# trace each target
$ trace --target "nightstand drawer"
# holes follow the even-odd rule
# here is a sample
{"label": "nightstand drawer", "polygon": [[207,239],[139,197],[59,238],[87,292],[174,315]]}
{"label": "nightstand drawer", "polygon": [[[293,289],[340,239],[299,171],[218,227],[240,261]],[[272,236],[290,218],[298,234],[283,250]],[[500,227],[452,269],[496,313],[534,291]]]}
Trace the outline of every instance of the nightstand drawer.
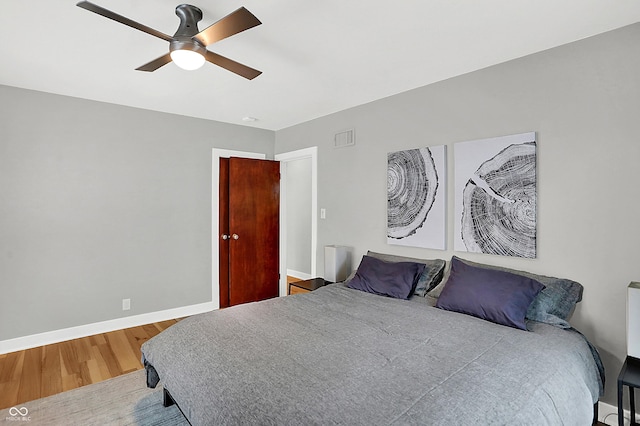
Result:
{"label": "nightstand drawer", "polygon": [[307,293],[311,291],[294,285],[290,285],[289,288],[289,295],[304,293]]}
{"label": "nightstand drawer", "polygon": [[322,278],[311,278],[313,279],[299,281],[295,282],[289,283],[288,288],[288,294],[290,295],[310,292],[330,283]]}

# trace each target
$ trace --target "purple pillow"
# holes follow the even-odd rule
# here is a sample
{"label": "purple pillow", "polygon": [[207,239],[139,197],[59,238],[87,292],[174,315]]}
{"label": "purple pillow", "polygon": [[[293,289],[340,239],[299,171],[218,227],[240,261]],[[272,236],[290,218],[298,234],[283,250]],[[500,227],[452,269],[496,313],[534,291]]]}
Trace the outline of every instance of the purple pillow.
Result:
{"label": "purple pillow", "polygon": [[503,271],[480,268],[469,265],[454,257],[451,263],[451,271],[446,284],[437,302],[436,307],[446,310],[467,314],[499,324],[526,330],[525,317],[528,308],[536,296],[545,286],[533,279]]}
{"label": "purple pillow", "polygon": [[425,267],[424,264],[409,262],[387,262],[365,255],[362,259],[355,275],[347,286],[351,288],[375,294],[389,296],[401,299],[408,299],[411,295]]}

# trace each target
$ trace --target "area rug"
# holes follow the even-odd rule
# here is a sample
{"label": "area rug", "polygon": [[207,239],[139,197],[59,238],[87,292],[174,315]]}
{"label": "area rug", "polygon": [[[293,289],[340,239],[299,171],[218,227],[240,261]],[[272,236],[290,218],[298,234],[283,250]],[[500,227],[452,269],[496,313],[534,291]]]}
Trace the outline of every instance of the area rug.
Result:
{"label": "area rug", "polygon": [[163,407],[161,385],[154,389],[146,388],[145,371],[137,371],[125,375],[44,398],[25,403],[6,409],[0,410],[0,425],[93,425],[147,425],[180,426],[189,424],[176,406]]}

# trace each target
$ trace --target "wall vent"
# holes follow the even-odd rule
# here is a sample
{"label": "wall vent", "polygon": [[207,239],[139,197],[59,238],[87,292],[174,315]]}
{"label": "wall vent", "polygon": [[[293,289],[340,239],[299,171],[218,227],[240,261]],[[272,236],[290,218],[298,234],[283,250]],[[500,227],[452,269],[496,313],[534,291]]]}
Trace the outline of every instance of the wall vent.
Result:
{"label": "wall vent", "polygon": [[354,129],[350,129],[345,131],[334,134],[334,148],[339,148],[353,146],[355,145],[355,134]]}

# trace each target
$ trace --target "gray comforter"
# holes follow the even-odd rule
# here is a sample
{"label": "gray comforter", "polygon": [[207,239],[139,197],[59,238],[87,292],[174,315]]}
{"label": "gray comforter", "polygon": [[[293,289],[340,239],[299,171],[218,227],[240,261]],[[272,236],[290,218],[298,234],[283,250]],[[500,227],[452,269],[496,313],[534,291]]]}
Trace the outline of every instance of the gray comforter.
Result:
{"label": "gray comforter", "polygon": [[529,321],[530,332],[509,328],[472,317],[431,307],[423,297],[406,301],[369,294],[336,284],[308,293],[239,306],[196,316],[183,320],[147,342],[142,347],[143,361],[158,373],[161,380],[192,425],[249,424],[298,425],[321,424],[376,425],[398,424],[459,425],[590,425],[599,392],[598,371],[587,343],[579,333]]}

